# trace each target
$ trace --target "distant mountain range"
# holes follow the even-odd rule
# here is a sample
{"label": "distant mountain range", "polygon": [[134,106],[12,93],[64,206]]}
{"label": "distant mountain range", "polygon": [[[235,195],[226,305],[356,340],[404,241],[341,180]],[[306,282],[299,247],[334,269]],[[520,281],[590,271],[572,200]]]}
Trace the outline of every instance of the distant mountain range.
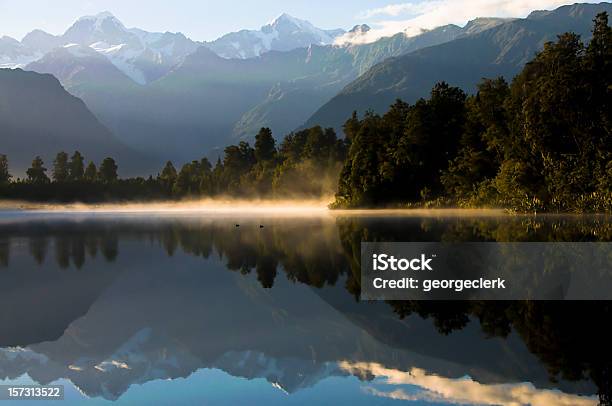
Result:
{"label": "distant mountain range", "polygon": [[198,43],[179,33],[153,33],[126,27],[109,12],[81,18],[59,37],[38,30],[31,32],[20,42],[4,36],[0,41],[0,60],[3,66],[23,66],[27,70],[54,75],[70,93],[82,99],[103,125],[110,129],[120,142],[151,157],[146,172],[155,173],[167,158],[179,163],[206,155],[213,160],[222,153],[222,148],[241,139],[251,139],[261,126],[270,126],[278,140],[296,128],[320,124],[338,129],[353,111],[383,111],[398,97],[410,102],[427,95],[436,82],[444,80],[471,92],[480,78],[503,75],[509,80],[546,42],[567,31],[574,31],[588,38],[592,26],[591,21],[597,12],[611,9],[610,3],[568,5],[553,11],[538,11],[523,19],[478,18],[461,27],[449,25],[423,31],[414,37],[401,33],[369,43],[359,40],[369,32],[368,25],[358,25],[349,31],[320,29],[307,22],[284,14],[259,30],[245,30],[228,34],[212,42]]}
{"label": "distant mountain range", "polygon": [[145,84],[160,78],[181,62],[187,56],[203,45],[209,48],[221,57],[243,59],[255,57],[272,50],[285,51],[306,47],[312,44],[323,45],[333,44],[335,38],[345,33],[342,29],[325,30],[317,28],[309,22],[295,18],[287,14],[283,14],[259,30],[245,30],[227,34],[216,40],[208,43],[196,42],[179,33],[167,33],[149,32],[136,28],[127,29],[115,16],[108,12],[103,12],[93,16],[86,16],[79,19],[62,35],[56,36],[40,30],[35,30],[26,35],[21,42],[13,38],[5,36],[0,38],[0,68],[23,67],[42,58],[45,54],[57,48],[79,46],[88,47],[107,58],[121,71],[138,84]]}
{"label": "distant mountain range", "polygon": [[536,11],[524,19],[515,19],[456,39],[443,44],[426,48],[395,58],[390,58],[374,66],[345,88],[336,96],[322,107],[307,121],[305,127],[316,124],[339,128],[355,109],[362,114],[366,111],[384,112],[398,98],[411,103],[427,95],[436,82],[445,81],[454,86],[458,86],[470,93],[474,91],[478,82],[483,78],[494,78],[503,75],[509,82],[547,41],[554,41],[559,34],[570,31],[581,35],[585,41],[591,37],[592,22],[597,13],[604,11],[612,14],[612,3],[578,4],[561,7],[553,11]]}
{"label": "distant mountain range", "polygon": [[105,57],[122,72],[135,82],[144,85],[165,75],[187,55],[195,51],[201,45],[178,33],[152,33],[137,29],[128,29],[116,18],[107,11],[97,15],[83,17],[76,21],[62,36],[56,36],[37,30],[30,33],[20,42],[4,36],[0,46],[0,59],[3,67],[22,67],[41,58],[47,53],[55,49],[70,48],[77,46],[86,47]]}
{"label": "distant mountain range", "polygon": [[261,56],[264,53],[272,50],[279,51],[288,51],[313,45],[328,45],[333,44],[336,38],[346,32],[341,29],[324,30],[316,27],[308,21],[301,20],[284,13],[277,18],[271,23],[263,26],[260,30],[244,30],[227,34],[216,40],[205,45],[222,57],[243,59]]}
{"label": "distant mountain range", "polygon": [[[156,169],[166,159],[181,161],[195,159],[207,153],[215,159],[222,147],[241,138],[251,138],[261,126],[270,126],[278,138],[304,123],[318,108],[333,97],[347,84],[373,65],[387,58],[445,42],[505,22],[499,19],[477,19],[463,28],[452,25],[437,28],[413,37],[400,34],[368,44],[344,46],[315,45],[283,51],[271,50],[253,58],[225,58],[214,52],[215,43],[199,47],[163,76],[142,86],[134,82],[133,77],[105,54],[95,49],[101,41],[110,44],[124,40],[111,38],[102,41],[98,33],[91,34],[92,21],[85,19],[88,29],[68,29],[70,44],[52,50],[39,60],[29,64],[26,69],[55,75],[71,93],[83,99],[101,121],[129,146],[158,157],[150,169]],[[285,26],[303,27],[310,36],[300,42],[293,42],[293,47],[310,42],[317,30],[307,23],[284,15],[267,27],[278,31],[278,36],[288,40],[283,43],[271,42],[271,47],[289,46],[294,37],[280,33],[293,32]],[[123,26],[113,16],[103,15],[96,18],[98,25],[116,27],[119,35]],[[361,27],[352,33],[363,32],[367,28]],[[216,46],[227,40],[227,36],[221,38]],[[242,32],[254,36],[254,32]]]}

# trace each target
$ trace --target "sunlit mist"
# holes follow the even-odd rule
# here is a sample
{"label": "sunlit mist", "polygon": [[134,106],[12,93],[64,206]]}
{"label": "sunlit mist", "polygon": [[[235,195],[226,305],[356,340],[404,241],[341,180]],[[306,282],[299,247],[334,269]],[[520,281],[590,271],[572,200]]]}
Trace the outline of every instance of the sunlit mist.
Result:
{"label": "sunlit mist", "polygon": [[27,211],[39,213],[74,213],[159,214],[243,215],[290,216],[329,216],[333,217],[354,216],[365,216],[372,217],[379,216],[454,217],[462,216],[477,217],[494,217],[507,215],[506,211],[499,209],[478,209],[444,208],[377,209],[373,210],[368,209],[334,210],[329,209],[329,205],[333,201],[333,197],[324,197],[317,199],[288,199],[284,200],[250,199],[222,199],[224,198],[154,202],[134,202],[90,204],[82,203],[42,203],[15,201],[0,201],[0,210],[11,211]]}
{"label": "sunlit mist", "polygon": [[123,203],[89,204],[80,203],[60,204],[21,202],[0,202],[0,209],[7,210],[27,210],[42,213],[46,212],[67,213],[126,213],[130,214],[137,213],[196,213],[216,215],[229,214],[262,214],[271,215],[298,214],[302,215],[319,214],[327,212],[330,199],[306,200],[251,200],[229,199],[211,199],[138,203]]}

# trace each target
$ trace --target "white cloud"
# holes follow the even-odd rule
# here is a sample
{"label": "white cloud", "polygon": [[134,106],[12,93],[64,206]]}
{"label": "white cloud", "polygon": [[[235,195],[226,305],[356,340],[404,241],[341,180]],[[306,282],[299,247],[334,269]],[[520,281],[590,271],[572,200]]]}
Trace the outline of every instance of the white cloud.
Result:
{"label": "white cloud", "polygon": [[405,32],[408,36],[418,34],[423,29],[430,29],[448,24],[465,25],[468,21],[478,17],[498,17],[503,18],[524,17],[534,10],[551,10],[566,4],[572,4],[573,0],[421,0],[410,2],[393,4],[378,8],[368,9],[356,16],[357,21],[366,21],[372,28],[366,35],[352,40],[345,38],[340,39],[339,42],[364,43],[372,42],[382,37],[391,36],[400,32]]}
{"label": "white cloud", "polygon": [[443,2],[439,0],[431,0],[429,1],[422,1],[418,3],[407,3],[393,4],[378,8],[370,9],[366,10],[358,15],[358,18],[364,19],[368,19],[379,15],[394,16],[409,14],[419,14],[427,12],[435,8],[437,4]]}

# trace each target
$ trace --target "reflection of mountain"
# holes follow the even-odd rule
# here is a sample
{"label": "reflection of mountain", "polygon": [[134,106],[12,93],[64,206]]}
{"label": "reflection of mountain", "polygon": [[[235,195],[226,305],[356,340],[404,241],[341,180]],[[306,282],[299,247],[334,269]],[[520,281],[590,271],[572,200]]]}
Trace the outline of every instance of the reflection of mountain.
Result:
{"label": "reflection of mountain", "polygon": [[341,370],[336,362],[330,361],[321,362],[293,357],[279,358],[268,357],[264,352],[249,351],[240,352],[229,352],[223,355],[214,363],[214,367],[225,371],[234,376],[243,377],[250,379],[263,378],[285,392],[292,393],[302,389],[314,386],[319,382],[331,376],[348,375]]}
{"label": "reflection of mountain", "polygon": [[79,272],[65,272],[58,269],[48,269],[42,272],[32,264],[19,258],[17,263],[13,264],[20,272],[12,272],[2,275],[0,289],[0,326],[11,326],[0,330],[0,346],[22,346],[45,341],[56,340],[64,334],[65,330],[72,321],[85,315],[92,304],[113,279],[117,275],[115,271],[89,273]]}
{"label": "reflection of mountain", "polygon": [[[484,385],[531,381],[537,388],[559,387],[572,392],[593,393],[586,382],[550,384],[546,368],[513,332],[508,338],[486,336],[475,321],[448,336],[441,335],[433,324],[415,314],[400,320],[387,303],[358,303],[345,288],[352,277],[337,270],[349,270],[345,257],[351,253],[341,247],[336,222],[322,219],[288,220],[265,219],[266,229],[260,229],[254,221],[242,221],[238,231],[230,219],[213,221],[188,219],[182,220],[105,220],[26,222],[15,221],[0,226],[4,235],[11,235],[8,268],[0,271],[0,286],[11,280],[16,270],[33,266],[33,273],[46,272],[66,254],[41,256],[42,244],[31,243],[36,237],[65,242],[49,244],[49,252],[62,252],[61,247],[96,236],[101,247],[105,240],[117,241],[115,253],[103,268],[90,256],[79,271],[71,253],[68,268],[60,272],[86,275],[77,286],[67,286],[90,299],[74,303],[74,309],[58,309],[49,321],[65,329],[64,319],[73,318],[61,338],[44,335],[55,328],[45,325],[40,339],[11,343],[21,345],[48,340],[25,348],[0,351],[0,378],[28,374],[41,384],[63,377],[68,378],[89,395],[117,399],[132,385],[158,379],[186,377],[199,368],[217,368],[248,379],[261,377],[291,393],[313,385],[330,376],[342,376],[352,373],[367,381],[381,369],[363,368],[364,363],[400,372],[417,368],[455,381],[467,375]],[[11,286],[31,313],[9,315],[8,324],[20,317],[29,324],[35,317],[37,291]],[[268,280],[263,259],[273,257],[281,264],[272,289],[265,289],[260,285]],[[414,224],[414,233],[428,225],[431,230],[448,228],[448,224],[435,219]],[[86,287],[98,277],[110,282],[97,284],[99,290],[89,291]],[[354,233],[368,232],[357,220],[351,224]],[[19,241],[29,241],[31,255],[20,249]],[[40,258],[40,269],[25,259]],[[496,220],[477,219],[475,223],[494,224]],[[477,228],[472,220],[464,222],[467,229]],[[439,311],[436,320],[445,319]]]}
{"label": "reflection of mountain", "polygon": [[[309,288],[303,285],[296,287],[287,282],[270,291],[263,290],[254,278],[246,278],[240,274],[223,271],[217,261],[202,262],[193,257],[177,256],[181,258],[182,270],[171,272],[173,260],[154,257],[158,267],[146,269],[134,269],[126,273],[94,304],[85,317],[73,322],[64,336],[55,341],[29,347],[63,368],[63,373],[90,395],[116,398],[132,384],[145,382],[153,379],[185,377],[200,367],[227,365],[234,353],[257,351],[270,358],[291,358],[296,360],[287,364],[296,368],[270,377],[287,389],[301,384],[293,382],[302,372],[300,367],[308,361],[317,363],[335,360],[334,354],[341,350],[344,343],[360,333],[320,301],[316,301]],[[36,379],[48,380],[46,364],[27,372]],[[233,365],[234,372],[249,377],[249,370],[240,371],[240,365]],[[320,331],[338,331],[329,338]],[[231,308],[226,302],[231,296]]]}

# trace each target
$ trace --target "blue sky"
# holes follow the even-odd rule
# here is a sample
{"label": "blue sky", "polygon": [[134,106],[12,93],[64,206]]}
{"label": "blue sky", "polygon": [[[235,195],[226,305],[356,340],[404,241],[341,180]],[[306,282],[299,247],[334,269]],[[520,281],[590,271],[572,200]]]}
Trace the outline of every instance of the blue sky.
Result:
{"label": "blue sky", "polygon": [[225,33],[245,28],[256,29],[284,12],[309,21],[322,28],[350,28],[357,23],[367,23],[375,28],[377,35],[390,34],[404,30],[433,27],[450,23],[462,25],[470,19],[480,16],[523,17],[534,9],[549,9],[574,2],[562,0],[388,0],[220,0],[0,0],[0,35],[8,35],[19,39],[36,27],[54,34],[62,34],[79,16],[95,14],[102,11],[110,11],[128,27],[137,27],[151,31],[179,31],[196,40],[212,40]]}

